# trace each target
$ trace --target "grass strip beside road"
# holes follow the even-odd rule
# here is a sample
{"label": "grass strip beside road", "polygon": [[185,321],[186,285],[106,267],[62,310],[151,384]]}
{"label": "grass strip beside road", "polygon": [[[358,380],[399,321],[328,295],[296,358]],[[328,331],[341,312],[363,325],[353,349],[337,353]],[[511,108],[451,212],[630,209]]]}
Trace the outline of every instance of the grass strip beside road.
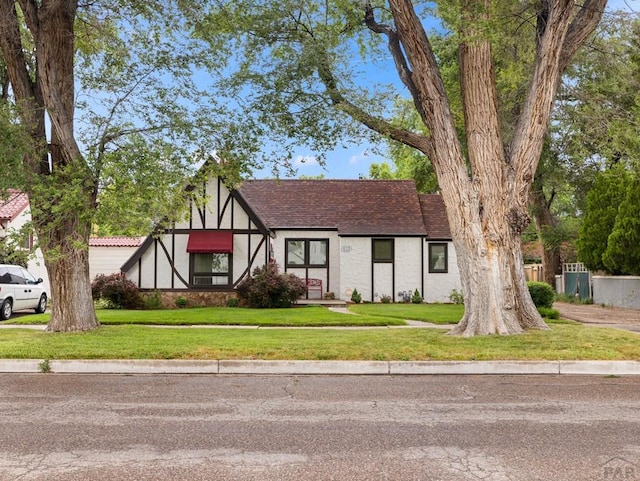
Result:
{"label": "grass strip beside road", "polygon": [[585,327],[581,325],[550,322],[552,331],[532,331],[526,334],[511,336],[485,336],[473,338],[452,337],[437,329],[313,330],[278,329],[274,330],[248,329],[167,328],[163,329],[132,325],[104,326],[97,330],[84,333],[49,333],[18,328],[0,330],[0,358],[30,359],[188,359],[343,360],[640,360],[640,344],[638,335],[615,329]]}

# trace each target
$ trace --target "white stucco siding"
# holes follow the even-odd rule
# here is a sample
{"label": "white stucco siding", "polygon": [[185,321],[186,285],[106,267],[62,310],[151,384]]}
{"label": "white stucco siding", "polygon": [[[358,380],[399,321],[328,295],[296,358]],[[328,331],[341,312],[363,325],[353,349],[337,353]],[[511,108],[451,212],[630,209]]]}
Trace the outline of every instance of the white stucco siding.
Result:
{"label": "white stucco siding", "polygon": [[[161,245],[157,244],[156,276],[154,288],[161,289],[167,289],[171,288],[173,273],[171,265],[171,260],[170,258],[172,250],[173,238],[171,235],[162,235],[161,240],[165,249],[163,249]],[[166,248],[167,253],[164,252]]]}
{"label": "white stucco siding", "polygon": [[[422,275],[423,271],[422,254],[422,246],[425,241],[421,238],[396,238],[394,243],[395,265],[395,289],[393,293],[393,297],[397,303],[403,300],[398,298],[398,292],[409,291],[413,292],[415,289],[422,290]],[[385,294],[392,295],[390,291]]]}
{"label": "white stucco siding", "polygon": [[233,229],[256,229],[255,225],[249,221],[249,216],[235,199],[232,200],[233,206],[231,209],[231,202],[223,218],[223,223],[221,228],[227,229],[231,229],[231,215],[233,212]]}
{"label": "white stucco siding", "polygon": [[121,267],[133,254],[138,247],[120,247],[112,246],[108,247],[100,246],[89,246],[89,259],[90,279],[93,280],[98,275],[109,275],[120,272]]}
{"label": "white stucco siding", "polygon": [[345,300],[350,300],[351,292],[356,288],[361,295],[363,300],[369,300],[372,298],[371,279],[371,238],[365,237],[340,237],[340,290],[336,291],[336,297]]}
{"label": "white stucco siding", "polygon": [[154,241],[145,252],[140,259],[140,268],[141,272],[140,281],[140,288],[145,289],[151,289],[155,288],[154,284],[155,268],[155,255],[157,246],[156,246]]}
{"label": "white stucco siding", "polygon": [[[207,198],[208,202],[205,214],[205,228],[210,229],[231,229],[232,225],[232,213],[235,214],[232,204],[233,200],[229,198],[230,192],[223,183],[216,178],[211,178],[207,185]],[[225,203],[229,202],[225,208]]]}
{"label": "white stucco siding", "polygon": [[428,243],[426,243],[424,252],[425,258],[425,284],[424,301],[431,303],[439,302],[444,303],[450,302],[449,296],[454,289],[462,293],[456,253],[452,242],[447,242],[448,268],[448,273],[429,273],[428,265]]}
{"label": "white stucco siding", "polygon": [[125,277],[129,280],[131,281],[138,286],[139,274],[138,264],[136,262],[136,264],[132,266],[129,270],[125,272]]}
{"label": "white stucco siding", "polygon": [[377,302],[379,302],[383,296],[387,296],[392,297],[394,291],[393,284],[393,263],[373,263],[373,298],[363,296],[363,300]]}
{"label": "white stucco siding", "polygon": [[[256,267],[263,266],[267,257],[268,247],[268,242],[260,244],[263,240],[263,236],[258,234],[246,235],[248,234],[234,234],[233,257],[233,278],[232,283],[235,283],[241,279],[249,266],[249,273],[253,272]],[[249,264],[256,251],[258,248],[258,252],[251,266]]]}
{"label": "white stucco siding", "polygon": [[[189,255],[187,252],[188,234],[176,234],[174,237],[174,267],[178,274],[187,282],[189,282]],[[173,273],[174,289],[185,289],[187,288],[178,275]]]}

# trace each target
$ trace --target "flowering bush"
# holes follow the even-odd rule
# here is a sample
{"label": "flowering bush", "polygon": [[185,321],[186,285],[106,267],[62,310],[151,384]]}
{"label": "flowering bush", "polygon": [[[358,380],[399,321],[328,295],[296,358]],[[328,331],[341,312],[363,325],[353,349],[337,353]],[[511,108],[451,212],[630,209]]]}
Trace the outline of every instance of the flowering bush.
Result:
{"label": "flowering bush", "polygon": [[125,277],[123,273],[115,273],[107,276],[103,274],[96,276],[91,286],[93,299],[96,300],[100,299],[108,301],[113,308],[128,309],[135,309],[140,308],[143,304],[142,298],[136,285]]}
{"label": "flowering bush", "polygon": [[306,293],[306,287],[304,281],[292,274],[288,273],[278,273],[277,266],[273,264],[268,264],[263,267],[259,267],[254,270],[252,275],[244,279],[238,284],[237,289],[238,296],[251,307],[258,308],[269,308],[290,307],[294,301],[301,297]]}

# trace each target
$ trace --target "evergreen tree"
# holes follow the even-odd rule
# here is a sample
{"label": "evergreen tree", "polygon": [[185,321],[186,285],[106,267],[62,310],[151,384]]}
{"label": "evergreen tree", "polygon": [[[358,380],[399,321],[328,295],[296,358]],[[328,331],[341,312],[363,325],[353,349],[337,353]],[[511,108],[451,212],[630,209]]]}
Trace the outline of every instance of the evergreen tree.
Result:
{"label": "evergreen tree", "polygon": [[[587,196],[586,208],[577,244],[578,248],[578,257],[591,271],[610,271],[603,261],[603,255],[607,249],[607,244],[609,237],[614,229],[619,206],[625,198],[627,187],[629,183],[629,174],[622,165],[617,165],[612,168],[599,174],[592,189]],[[611,273],[618,273],[614,269]]]}
{"label": "evergreen tree", "polygon": [[625,198],[619,206],[613,229],[608,238],[607,247],[602,257],[604,266],[611,272],[632,275],[640,275],[640,175],[636,174],[629,180]]}

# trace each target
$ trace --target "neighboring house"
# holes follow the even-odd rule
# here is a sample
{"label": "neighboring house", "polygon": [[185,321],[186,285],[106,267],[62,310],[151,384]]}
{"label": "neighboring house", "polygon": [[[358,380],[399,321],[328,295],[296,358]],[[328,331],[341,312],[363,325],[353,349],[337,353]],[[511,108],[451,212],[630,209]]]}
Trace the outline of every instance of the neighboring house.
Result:
{"label": "neighboring house", "polygon": [[97,275],[103,274],[108,275],[120,272],[120,266],[130,258],[140,245],[144,239],[140,237],[110,236],[112,237],[92,237],[89,241],[89,259],[90,279],[93,281]]}
{"label": "neighboring house", "polygon": [[[0,239],[18,233],[31,219],[28,195],[18,190],[12,189],[8,189],[6,199],[0,199]],[[47,292],[51,292],[48,275],[44,262],[42,252],[38,247],[30,258],[26,268],[37,278],[42,278],[44,286]],[[30,251],[34,248],[34,239],[33,235],[27,235],[19,242],[15,244],[15,248]]]}
{"label": "neighboring house", "polygon": [[143,290],[162,291],[166,305],[179,296],[189,297],[193,304],[220,304],[233,295],[234,287],[255,268],[269,262],[277,264],[282,271],[290,272],[309,280],[308,298],[319,298],[332,291],[338,299],[348,300],[356,288],[364,301],[378,301],[383,295],[398,301],[417,288],[427,302],[447,302],[453,289],[461,290],[457,264],[442,200],[439,195],[418,195],[413,181],[371,180],[248,180],[236,190],[229,190],[221,179],[215,177],[202,186],[206,205],[192,201],[187,217],[172,228],[148,237],[136,252],[122,267],[122,272]]}
{"label": "neighboring house", "polygon": [[[94,237],[90,239],[89,248],[90,280],[93,280],[97,274],[111,274],[119,272],[121,266],[136,250],[144,238],[132,237],[112,236],[114,237]],[[0,199],[0,239],[17,232],[26,224],[31,221],[28,195],[18,190],[8,189],[6,200]],[[51,292],[48,275],[44,262],[42,252],[38,247],[30,258],[27,268],[36,278],[42,278],[47,292]],[[24,236],[22,243],[17,245],[18,249],[32,250],[34,246],[34,236]]]}

